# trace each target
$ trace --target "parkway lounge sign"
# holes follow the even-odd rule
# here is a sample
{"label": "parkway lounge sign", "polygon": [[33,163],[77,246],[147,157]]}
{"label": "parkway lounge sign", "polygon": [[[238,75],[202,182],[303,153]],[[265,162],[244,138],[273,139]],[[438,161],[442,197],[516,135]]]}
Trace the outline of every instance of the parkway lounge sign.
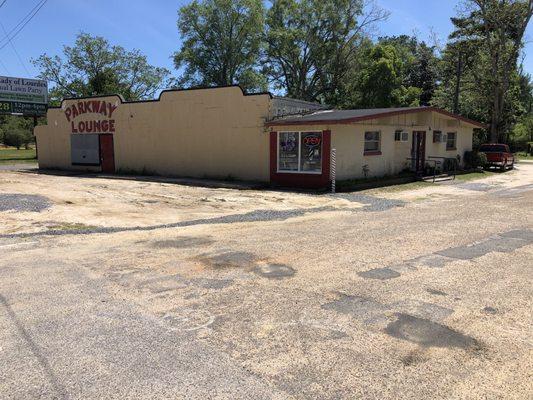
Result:
{"label": "parkway lounge sign", "polygon": [[48,90],[46,81],[40,80],[21,78],[0,76],[0,114],[15,114],[31,116],[41,116],[46,114],[48,99]]}

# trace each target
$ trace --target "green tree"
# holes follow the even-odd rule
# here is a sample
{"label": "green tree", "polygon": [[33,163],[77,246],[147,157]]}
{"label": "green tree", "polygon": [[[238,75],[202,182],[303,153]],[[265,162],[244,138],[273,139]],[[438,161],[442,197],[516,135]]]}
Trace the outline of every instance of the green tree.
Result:
{"label": "green tree", "polygon": [[356,64],[361,42],[365,40],[364,30],[376,22],[384,19],[389,15],[378,7],[365,7],[369,3],[363,0],[272,0],[267,16],[267,21],[265,70],[274,88],[285,91],[288,96],[311,101],[320,101],[335,105],[343,103],[348,83],[347,77],[352,67]]}
{"label": "green tree", "polygon": [[51,56],[43,54],[32,62],[40,71],[39,77],[52,83],[50,94],[51,103],[56,104],[64,98],[111,94],[120,94],[127,100],[137,100],[154,98],[158,91],[170,85],[169,76],[170,72],[164,68],[155,67],[149,64],[146,57],[137,50],[129,51],[120,46],[111,46],[107,40],[102,37],[81,33],[77,36],[74,46],[64,46],[62,56],[57,55]]}
{"label": "green tree", "polygon": [[419,41],[415,36],[400,35],[402,36],[386,37],[379,38],[378,43],[393,46],[401,63],[400,72],[402,84],[405,88],[417,88],[421,90],[419,101],[420,105],[426,106],[430,104],[437,86],[438,74],[438,59],[435,53],[435,47],[427,45],[424,41]]}
{"label": "green tree", "polygon": [[471,74],[478,80],[477,84],[485,93],[482,97],[489,114],[490,140],[494,142],[505,139],[505,131],[509,128],[509,124],[506,120],[506,112],[509,108],[509,98],[508,93],[512,85],[513,76],[516,72],[518,59],[524,43],[523,39],[526,28],[533,14],[533,0],[466,0],[467,10],[461,17],[451,19],[456,28],[451,36],[452,40],[469,43],[472,53],[476,58],[476,65]]}
{"label": "green tree", "polygon": [[265,9],[261,0],[194,0],[188,5],[184,6],[179,10],[178,27],[184,42],[179,51],[174,54],[174,61],[177,69],[183,69],[183,73],[178,83],[183,86],[222,86],[238,84],[245,89],[253,91],[265,90],[267,86],[266,80],[259,70],[263,34]]}
{"label": "green tree", "polygon": [[513,142],[520,145],[520,146],[525,148],[524,143],[533,143],[533,114],[529,114],[522,117],[519,122],[515,126],[512,135]]}
{"label": "green tree", "polygon": [[443,51],[438,66],[438,74],[440,83],[437,88],[431,101],[433,105],[481,122],[489,122],[489,110],[486,99],[491,96],[486,87],[481,84],[481,76],[486,68],[481,66],[487,59],[477,50],[478,44],[470,41],[450,41]]}
{"label": "green tree", "polygon": [[420,102],[420,97],[423,89],[405,85],[402,73],[405,69],[396,49],[393,45],[383,44],[378,44],[368,47],[364,55],[364,61],[360,69],[353,71],[353,76],[351,79],[353,86],[350,91],[352,94],[350,101],[346,106],[353,108],[379,108],[409,106],[418,106]]}
{"label": "green tree", "polygon": [[3,116],[0,126],[0,138],[4,145],[15,147],[19,149],[23,146],[28,149],[30,143],[34,143],[33,130],[33,119],[24,117],[15,116],[11,116]]}
{"label": "green tree", "polygon": [[533,83],[530,75],[525,73],[521,70],[519,73],[518,79],[515,83],[514,87],[515,101],[513,102],[519,110],[513,110],[517,116],[517,120],[510,134],[509,141],[513,144],[515,148],[525,150],[527,147],[527,143],[533,143]]}

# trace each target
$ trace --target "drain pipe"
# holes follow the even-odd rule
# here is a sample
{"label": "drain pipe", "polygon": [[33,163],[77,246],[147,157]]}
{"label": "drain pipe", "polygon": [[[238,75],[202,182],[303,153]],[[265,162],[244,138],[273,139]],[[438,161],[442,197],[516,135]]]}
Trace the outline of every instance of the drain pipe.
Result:
{"label": "drain pipe", "polygon": [[330,166],[331,184],[331,193],[334,194],[336,193],[336,149],[332,149],[331,152]]}

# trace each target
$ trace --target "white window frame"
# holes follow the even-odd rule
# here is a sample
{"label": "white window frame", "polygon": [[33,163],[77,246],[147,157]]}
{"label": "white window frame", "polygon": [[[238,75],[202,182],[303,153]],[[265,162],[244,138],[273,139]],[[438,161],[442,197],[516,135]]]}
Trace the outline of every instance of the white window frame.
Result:
{"label": "white window frame", "polygon": [[[394,133],[394,138],[395,142],[408,142],[409,140],[409,133],[408,131],[397,129]],[[396,138],[396,134],[400,133],[400,138],[398,141]],[[404,140],[404,136],[405,134],[405,138]],[[381,141],[381,136],[380,139]]]}
{"label": "white window frame", "polygon": [[[324,161],[324,135],[323,131],[281,131],[277,133],[277,142],[276,146],[277,164],[276,169],[277,173],[288,174],[298,174],[319,175],[323,175]],[[301,142],[302,133],[309,134],[320,134],[322,139],[321,142],[321,171],[301,171],[301,150],[302,140]],[[298,133],[298,171],[280,170],[280,136],[285,133]]]}
{"label": "white window frame", "polygon": [[[372,131],[370,130],[364,132],[363,143],[363,155],[368,154],[377,153],[381,153],[382,151],[382,132],[379,130]],[[378,148],[377,150],[366,150],[366,144],[367,140],[366,139],[366,134],[369,133],[379,133]]]}
{"label": "white window frame", "polygon": [[[448,132],[446,136],[446,141],[445,143],[446,147],[446,151],[453,151],[457,149],[458,132]],[[452,134],[454,135],[454,147],[452,148],[448,148],[448,143],[449,135]]]}

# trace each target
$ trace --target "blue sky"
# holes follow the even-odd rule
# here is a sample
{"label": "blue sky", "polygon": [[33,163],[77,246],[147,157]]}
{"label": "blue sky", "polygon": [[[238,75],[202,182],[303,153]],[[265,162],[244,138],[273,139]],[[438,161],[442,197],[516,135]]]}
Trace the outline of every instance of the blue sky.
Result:
{"label": "blue sky", "polygon": [[[147,55],[150,63],[168,68],[176,75],[170,55],[179,48],[179,37],[176,25],[177,9],[189,1],[183,0],[50,0],[12,42],[20,57],[20,61],[10,44],[0,50],[0,75],[33,77],[38,73],[29,60],[45,52],[51,55],[59,54],[64,44],[72,44],[77,33],[81,31],[104,36],[113,44],[118,44],[128,49],[137,48]],[[380,6],[392,12],[388,21],[378,24],[375,35],[395,35],[416,33],[420,39],[428,39],[432,30],[436,33],[443,45],[452,28],[450,17],[456,14],[456,6],[459,0],[376,0]],[[8,0],[0,9],[0,21],[8,32],[37,4],[39,0]],[[533,74],[533,43],[528,43],[526,50],[525,70]],[[527,40],[533,40],[533,27],[529,26]],[[0,39],[5,36],[0,26]]]}

